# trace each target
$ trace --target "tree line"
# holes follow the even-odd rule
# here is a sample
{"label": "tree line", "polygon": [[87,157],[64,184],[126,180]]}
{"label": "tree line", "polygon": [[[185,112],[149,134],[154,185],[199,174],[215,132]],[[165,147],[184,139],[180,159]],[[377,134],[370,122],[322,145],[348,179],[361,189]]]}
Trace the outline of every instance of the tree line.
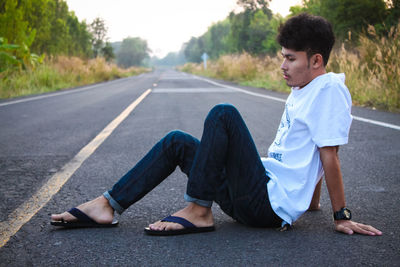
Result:
{"label": "tree line", "polygon": [[[212,25],[204,34],[199,37],[192,37],[188,42],[184,44],[180,53],[184,54],[187,61],[192,62],[200,62],[202,53],[206,52],[211,59],[215,59],[224,54],[229,54],[246,52],[253,55],[264,55],[269,54],[274,55],[280,48],[276,41],[276,37],[279,26],[287,19],[277,14],[273,14],[269,7],[270,0],[238,0],[237,4],[241,7],[242,11],[235,13],[233,10],[226,19]],[[294,6],[290,8],[291,13],[288,17],[304,12],[322,16],[326,18],[332,23],[334,31],[339,43],[345,43],[351,46],[357,45],[359,33],[367,32],[368,25],[374,25],[379,35],[384,36],[389,32],[391,27],[399,24],[400,14],[400,0],[365,0],[361,1],[355,0],[303,0],[302,6]]]}
{"label": "tree line", "polygon": [[[148,57],[149,50],[146,41],[139,38],[127,38],[121,52],[125,56],[118,56],[118,52],[108,40],[107,35],[107,28],[103,19],[97,17],[91,24],[84,21],[79,21],[74,12],[69,10],[67,3],[63,0],[2,0],[0,3],[0,72],[13,67],[20,69],[30,65],[38,64],[43,61],[44,55],[51,56],[63,55],[70,56],[75,56],[83,58],[104,57],[108,60],[121,59],[120,65],[126,67],[134,65],[141,65],[144,58]],[[134,55],[126,56],[126,50]]]}

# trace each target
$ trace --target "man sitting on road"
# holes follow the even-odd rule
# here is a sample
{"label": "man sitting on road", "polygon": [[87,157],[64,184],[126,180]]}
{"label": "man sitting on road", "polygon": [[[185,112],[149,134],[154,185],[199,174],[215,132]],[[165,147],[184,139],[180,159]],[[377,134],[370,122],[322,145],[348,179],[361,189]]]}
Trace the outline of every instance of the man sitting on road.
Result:
{"label": "man sitting on road", "polygon": [[101,196],[67,212],[51,215],[53,225],[68,227],[104,227],[115,226],[114,211],[121,213],[144,196],[173,172],[177,166],[188,176],[187,190],[184,197],[188,205],[176,213],[145,228],[146,233],[154,235],[170,235],[203,232],[215,230],[211,206],[216,201],[224,212],[239,222],[250,226],[263,227],[275,227],[293,224],[307,209],[319,209],[319,197],[321,186],[321,179],[324,173],[334,214],[335,230],[349,234],[358,233],[370,235],[382,235],[380,231],[370,226],[351,221],[351,213],[346,207],[341,170],[338,155],[338,146],[348,143],[348,135],[352,119],[351,114],[351,98],[348,90],[344,83],[344,74],[326,73],[326,65],[335,40],[331,26],[324,18],[302,14],[288,20],[279,30],[278,41],[282,47],[283,62],[281,66],[286,83],[293,88],[287,100],[277,135],[268,152],[268,158],[260,158],[251,136],[240,114],[231,104],[220,104],[212,109],[205,120],[201,141],[186,133],[179,131],[173,131],[160,140],[145,156],[108,191]]}

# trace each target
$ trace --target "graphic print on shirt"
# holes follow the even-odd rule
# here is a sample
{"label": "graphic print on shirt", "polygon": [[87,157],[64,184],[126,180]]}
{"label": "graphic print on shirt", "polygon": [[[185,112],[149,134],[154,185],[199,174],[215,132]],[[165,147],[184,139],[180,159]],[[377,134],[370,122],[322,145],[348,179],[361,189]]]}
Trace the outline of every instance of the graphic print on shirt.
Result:
{"label": "graphic print on shirt", "polygon": [[[286,103],[284,112],[282,116],[280,124],[276,137],[274,141],[274,145],[277,147],[281,147],[282,140],[287,134],[288,130],[289,130],[291,125],[291,121],[290,116],[288,110],[288,106],[292,106],[292,104]],[[282,161],[282,153],[278,153],[273,152],[269,153],[269,157],[273,158],[279,161]]]}

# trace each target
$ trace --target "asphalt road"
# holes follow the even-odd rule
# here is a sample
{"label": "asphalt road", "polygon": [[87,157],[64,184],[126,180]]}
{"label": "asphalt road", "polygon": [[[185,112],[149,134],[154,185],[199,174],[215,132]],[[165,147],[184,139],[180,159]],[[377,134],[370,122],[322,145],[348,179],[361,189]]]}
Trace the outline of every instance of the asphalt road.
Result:
{"label": "asphalt road", "polygon": [[[349,144],[342,147],[340,153],[347,201],[355,220],[371,224],[384,232],[382,237],[348,236],[334,232],[329,198],[325,186],[321,198],[322,211],[305,213],[295,224],[292,231],[280,232],[273,229],[250,228],[237,223],[221,212],[215,204],[213,208],[217,231],[203,234],[168,237],[144,236],[143,227],[185,206],[183,198],[187,178],[178,170],[153,191],[129,209],[119,218],[120,226],[114,229],[89,229],[61,230],[49,225],[49,214],[66,210],[99,195],[111,187],[116,180],[127,171],[162,137],[172,129],[181,129],[201,138],[204,117],[214,105],[223,102],[233,103],[242,114],[252,134],[261,155],[265,155],[278,127],[284,104],[267,96],[285,99],[287,95],[254,88],[243,87],[220,81],[209,82],[190,75],[173,71],[156,71],[138,76],[71,90],[43,95],[38,98],[25,98],[0,102],[0,222],[7,223],[9,215],[37,191],[130,104],[150,87],[151,92],[80,167],[46,205],[33,216],[0,250],[0,266],[171,266],[180,265],[211,266],[226,265],[241,266],[254,265],[268,266],[287,265],[291,266],[342,265],[400,266],[400,229],[399,194],[400,130],[355,120],[352,125]],[[352,112],[355,116],[400,126],[400,115],[354,107]],[[240,88],[245,91],[236,91],[229,86]]]}

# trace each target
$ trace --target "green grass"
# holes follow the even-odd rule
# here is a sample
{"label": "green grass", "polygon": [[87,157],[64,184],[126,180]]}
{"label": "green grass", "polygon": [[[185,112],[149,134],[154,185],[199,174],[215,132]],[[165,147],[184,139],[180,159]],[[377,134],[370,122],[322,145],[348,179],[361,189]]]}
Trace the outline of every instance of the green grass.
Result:
{"label": "green grass", "polygon": [[105,81],[136,75],[149,71],[149,69],[136,67],[128,69],[119,69],[116,65],[107,63],[102,59],[97,59],[86,61],[76,58],[59,57],[58,59],[52,61],[48,61],[32,69],[21,71],[6,71],[0,74],[0,98],[4,99],[55,91],[62,89],[85,85]]}
{"label": "green grass", "polygon": [[[346,74],[346,84],[351,94],[354,105],[395,112],[400,112],[400,23],[397,27],[393,27],[387,37],[380,37],[376,35],[374,28],[370,25],[368,35],[365,34],[360,37],[360,45],[350,50],[346,50],[343,46],[333,51],[327,69],[329,71]],[[243,53],[239,55],[225,55],[216,60],[209,61],[207,71],[204,70],[202,64],[189,63],[180,68],[183,71],[214,78],[232,81],[244,85],[284,92],[290,92],[283,79],[280,69],[281,60],[280,56],[270,57],[258,57]]]}

